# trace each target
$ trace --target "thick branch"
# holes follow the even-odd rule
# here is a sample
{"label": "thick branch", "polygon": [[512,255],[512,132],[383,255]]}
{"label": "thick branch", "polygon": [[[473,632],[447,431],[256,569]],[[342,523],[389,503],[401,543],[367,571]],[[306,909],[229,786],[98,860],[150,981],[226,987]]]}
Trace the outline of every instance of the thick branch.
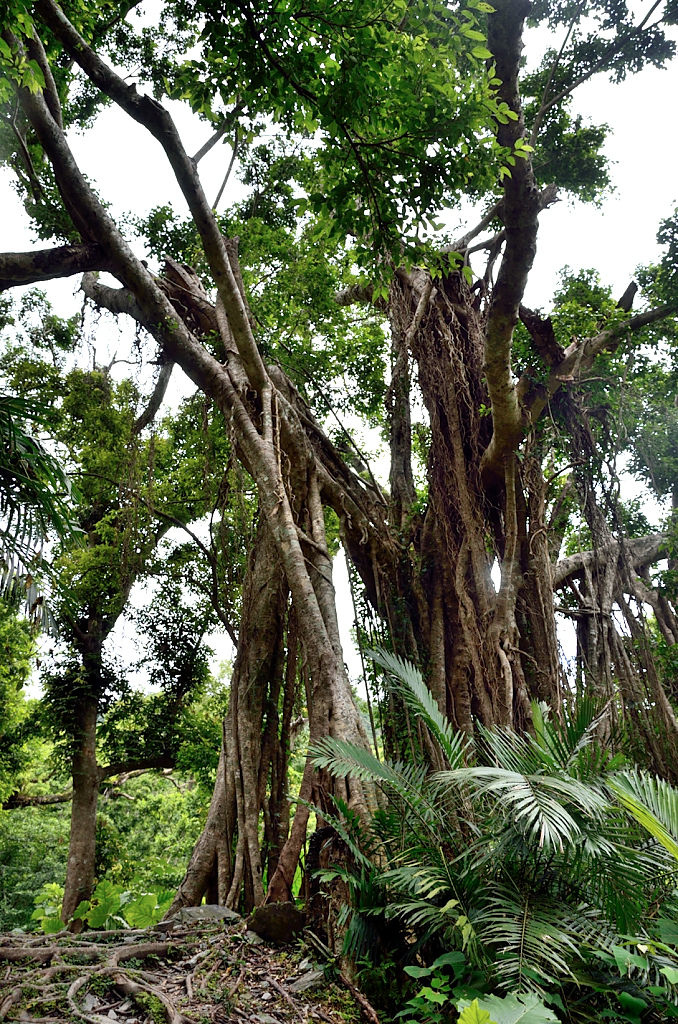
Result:
{"label": "thick branch", "polygon": [[95,243],[86,243],[77,245],[66,245],[53,248],[23,252],[0,253],[0,292],[14,287],[58,278],[62,278],[89,271],[102,271],[111,269],[111,261],[102,245]]}
{"label": "thick branch", "polygon": [[628,557],[632,567],[636,569],[649,565],[661,558],[668,540],[668,535],[664,533],[655,533],[644,537],[621,541],[617,541],[604,545],[596,551],[590,550],[576,553],[560,561],[555,567],[553,582],[554,589],[559,589],[585,570],[604,565],[618,558],[623,551]]}
{"label": "thick branch", "polygon": [[176,767],[176,758],[169,754],[162,754],[154,757],[131,759],[110,764],[98,768],[98,776],[100,781],[132,772],[168,769]]}
{"label": "thick branch", "polygon": [[2,805],[2,809],[6,810],[15,809],[31,806],[50,806],[69,802],[72,798],[72,788],[55,794],[31,794],[20,792],[12,793]]}
{"label": "thick branch", "polygon": [[[503,202],[506,244],[490,306],[485,339],[485,366],[493,417],[493,435],[483,458],[483,473],[500,478],[504,456],[514,451],[523,435],[522,415],[511,371],[511,345],[520,305],[535,256],[540,202],[531,164],[528,158],[517,158],[505,182]],[[488,44],[496,59],[497,75],[503,81],[498,94],[517,118],[498,126],[497,137],[500,145],[513,151],[518,140],[526,136],[518,85],[518,73],[522,48],[522,26],[530,5],[522,0],[503,0],[488,21]]]}
{"label": "thick branch", "polygon": [[541,385],[529,394],[524,402],[526,425],[535,423],[550,400],[563,384],[575,380],[592,367],[597,356],[606,350],[614,349],[620,338],[678,313],[678,303],[668,303],[636,315],[603,331],[596,335],[586,339],[573,341],[563,353],[563,358],[553,367],[546,383]]}
{"label": "thick branch", "polygon": [[343,306],[347,306],[355,304],[371,304],[373,299],[373,287],[369,284],[354,284],[338,291],[335,295],[335,300],[338,305]]}
{"label": "thick branch", "polygon": [[184,149],[172,118],[162,105],[150,97],[141,96],[109,67],[86,42],[52,0],[40,0],[34,7],[69,53],[93,83],[154,136],[163,147],[199,232],[214,281],[226,312],[235,341],[253,387],[260,391],[265,389],[270,383],[252,332],[245,303],[239,289],[222,236],[197,174],[196,166]]}

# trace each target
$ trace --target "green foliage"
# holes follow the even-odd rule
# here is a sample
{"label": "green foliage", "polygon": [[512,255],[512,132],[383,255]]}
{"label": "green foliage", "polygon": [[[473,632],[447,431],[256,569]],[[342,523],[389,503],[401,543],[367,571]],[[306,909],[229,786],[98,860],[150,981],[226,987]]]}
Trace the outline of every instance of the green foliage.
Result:
{"label": "green foliage", "polygon": [[319,136],[323,145],[312,147],[319,170],[318,184],[301,203],[314,217],[321,237],[343,243],[348,233],[360,241],[359,260],[372,250],[400,251],[402,235],[413,237],[426,220],[463,190],[475,191],[488,183],[502,155],[487,129],[493,116],[505,121],[508,115],[494,97],[495,80],[486,60],[491,56],[484,45],[486,5],[472,1],[458,13],[443,4],[409,4],[400,0],[386,8],[370,0],[339,9],[323,0],[317,0],[300,15],[289,5],[254,12],[235,6],[221,19],[213,19],[211,8],[179,3],[167,5],[178,22],[205,15],[200,50],[166,83],[170,95],[187,99],[193,108],[210,117],[218,104],[238,103],[244,108],[242,137],[247,144],[265,118],[273,116],[284,136]]}
{"label": "green foliage", "polygon": [[[157,903],[165,904],[182,879],[188,857],[202,827],[209,803],[210,789],[194,782],[190,775],[170,778],[149,773],[125,781],[122,790],[116,782],[104,782],[97,822],[97,877],[110,883],[121,893],[136,894],[126,901],[121,915],[126,921],[131,900],[153,892]],[[41,891],[45,885],[53,885],[64,876],[67,856],[70,803],[47,806],[31,806],[0,812],[0,931],[30,927],[32,909],[44,901]],[[61,890],[49,889],[50,904],[54,909],[45,916],[58,916],[57,908],[61,902]],[[46,766],[33,760],[32,771],[44,770]],[[57,784],[65,787],[66,781],[57,779]],[[149,902],[147,897],[139,912]]]}
{"label": "green foliage", "polygon": [[533,993],[527,995],[510,995],[502,997],[490,995],[471,1001],[462,999],[456,1004],[460,1011],[459,1024],[498,1024],[557,1024],[558,1019],[554,1013],[544,1005],[537,995]]}
{"label": "green foliage", "polygon": [[37,922],[37,926],[44,934],[52,934],[63,930],[65,926],[61,920],[61,908],[64,891],[62,886],[57,883],[50,882],[45,884],[37,895],[35,908],[30,921]]}
{"label": "green foliage", "polygon": [[[661,909],[670,921],[676,869],[672,856],[678,831],[676,792],[665,783],[621,769],[620,758],[598,744],[599,708],[586,700],[561,721],[551,721],[541,707],[534,706],[534,735],[479,729],[474,748],[466,744],[447,770],[432,773],[422,766],[390,765],[337,741],[325,740],[314,747],[315,763],[338,774],[371,779],[383,792],[388,804],[375,817],[368,832],[351,830],[350,818],[341,835],[349,842],[355,865],[348,885],[357,891],[353,913],[367,921],[398,921],[428,950],[447,950],[456,956],[453,979],[441,977],[432,985],[433,967],[408,967],[411,976],[429,979],[407,1007],[412,1020],[445,1020],[443,1006],[452,999],[467,1000],[458,1006],[465,1009],[478,997],[475,1012],[490,1011],[492,1020],[556,1020],[543,999],[577,1003],[578,985],[591,989],[587,998],[601,1010],[616,1000],[618,973],[633,975],[628,994],[660,1009],[674,1002],[672,971],[678,969],[677,949],[659,939]],[[379,659],[397,679],[397,691],[410,690],[409,703],[446,759],[459,750],[415,668],[380,652]],[[634,817],[654,836],[650,842]],[[485,992],[498,998],[483,1002]]]}
{"label": "green foliage", "polygon": [[25,727],[29,712],[29,706],[24,697],[22,689],[29,676],[35,644],[34,637],[27,621],[19,617],[7,603],[0,598],[0,803],[8,797],[15,787],[17,774],[25,765],[29,755],[26,742]]}
{"label": "green foliage", "polygon": [[[107,930],[119,928],[147,928],[161,920],[171,901],[171,897],[165,896],[160,903],[157,893],[127,891],[105,879],[98,883],[90,900],[82,901],[75,909],[73,919],[84,921],[90,928]],[[61,906],[63,898],[63,888],[55,883],[46,883],[36,897],[36,907],[31,917],[43,933],[49,934],[63,930],[65,926],[61,920]]]}
{"label": "green foliage", "polygon": [[53,807],[29,807],[0,812],[0,930],[7,931],[17,927],[26,928],[42,887],[63,878],[66,866],[69,805],[58,805]]}
{"label": "green foliage", "polygon": [[71,503],[73,495],[71,483],[61,464],[33,433],[29,433],[27,424],[34,430],[44,424],[48,417],[47,407],[17,396],[4,394],[0,399],[0,593],[14,579],[17,564],[40,569],[42,561],[37,549],[53,530],[63,539],[73,539],[75,532]]}

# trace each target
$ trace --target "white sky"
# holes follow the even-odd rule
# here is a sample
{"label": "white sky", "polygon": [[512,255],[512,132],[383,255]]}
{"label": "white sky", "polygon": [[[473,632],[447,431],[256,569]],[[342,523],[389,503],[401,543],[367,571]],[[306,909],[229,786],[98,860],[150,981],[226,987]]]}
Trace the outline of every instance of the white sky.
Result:
{"label": "white sky", "polygon": [[[576,94],[575,109],[595,123],[606,122],[614,129],[605,149],[612,163],[614,191],[599,208],[564,201],[542,214],[537,259],[524,301],[534,307],[547,308],[560,270],[565,264],[574,269],[595,267],[616,296],[622,293],[633,276],[635,267],[658,257],[655,236],[660,220],[670,214],[678,201],[678,144],[675,127],[675,110],[678,97],[678,61],[665,71],[649,69],[615,86],[602,77],[584,85]],[[142,213],[167,202],[183,215],[187,208],[158,144],[141,127],[113,107],[102,112],[91,132],[71,137],[71,144],[83,170],[112,207],[112,214]],[[36,242],[9,182],[8,172],[0,169],[0,251],[19,251],[48,244]],[[214,200],[230,158],[230,147],[219,143],[200,164],[200,173],[209,199]],[[171,105],[188,151],[195,152],[207,138],[210,131],[176,103]],[[79,306],[76,278],[67,281],[42,285],[60,314],[72,314]],[[344,568],[337,567],[337,584],[344,639],[348,656],[347,634],[353,617]],[[221,203],[222,210],[234,200],[237,185],[233,176]],[[360,671],[355,658],[349,657],[352,675]],[[218,658],[223,658],[227,648],[219,644]]]}

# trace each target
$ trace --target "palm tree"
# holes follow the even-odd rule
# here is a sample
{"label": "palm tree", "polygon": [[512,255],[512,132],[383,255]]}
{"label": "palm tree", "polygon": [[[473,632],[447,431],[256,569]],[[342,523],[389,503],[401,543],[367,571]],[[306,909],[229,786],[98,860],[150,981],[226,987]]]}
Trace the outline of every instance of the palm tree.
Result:
{"label": "palm tree", "polygon": [[[442,714],[414,666],[382,651],[375,658],[389,672],[391,690],[404,702],[419,731],[427,730],[422,749],[434,749],[442,768],[431,772],[423,757],[411,765],[382,763],[366,751],[327,738],[314,745],[314,762],[337,775],[370,779],[382,789],[386,805],[368,826],[370,852],[379,861],[381,889],[366,917],[376,917],[380,905],[386,918],[402,921],[421,947],[462,951],[469,968],[483,975],[485,989],[517,993],[569,993],[570,1013],[581,997],[576,986],[592,986],[598,992],[637,985],[633,973],[659,987],[653,998],[670,1002],[676,996],[670,979],[678,979],[676,950],[659,941],[658,923],[667,912],[678,875],[678,790],[623,769],[623,758],[596,740],[604,711],[589,699],[579,701],[562,721],[550,719],[545,707],[533,707],[534,735],[478,728],[474,740],[454,730]],[[365,906],[352,917],[348,942],[365,927]],[[593,1013],[596,998],[588,990],[587,1001]]]}

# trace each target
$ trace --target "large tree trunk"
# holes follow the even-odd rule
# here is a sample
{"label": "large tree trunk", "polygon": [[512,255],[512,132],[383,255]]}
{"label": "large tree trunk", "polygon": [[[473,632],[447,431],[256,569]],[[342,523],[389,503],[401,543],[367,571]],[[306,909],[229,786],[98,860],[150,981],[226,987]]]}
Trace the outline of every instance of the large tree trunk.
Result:
{"label": "large tree trunk", "polygon": [[[68,924],[80,902],[90,898],[94,886],[95,868],[96,819],[99,783],[99,774],[96,758],[96,730],[98,703],[95,698],[84,696],[78,702],[78,723],[79,729],[72,758],[73,793],[69,847],[62,914],[62,920]],[[70,930],[79,931],[82,927],[82,920],[75,919]]]}

